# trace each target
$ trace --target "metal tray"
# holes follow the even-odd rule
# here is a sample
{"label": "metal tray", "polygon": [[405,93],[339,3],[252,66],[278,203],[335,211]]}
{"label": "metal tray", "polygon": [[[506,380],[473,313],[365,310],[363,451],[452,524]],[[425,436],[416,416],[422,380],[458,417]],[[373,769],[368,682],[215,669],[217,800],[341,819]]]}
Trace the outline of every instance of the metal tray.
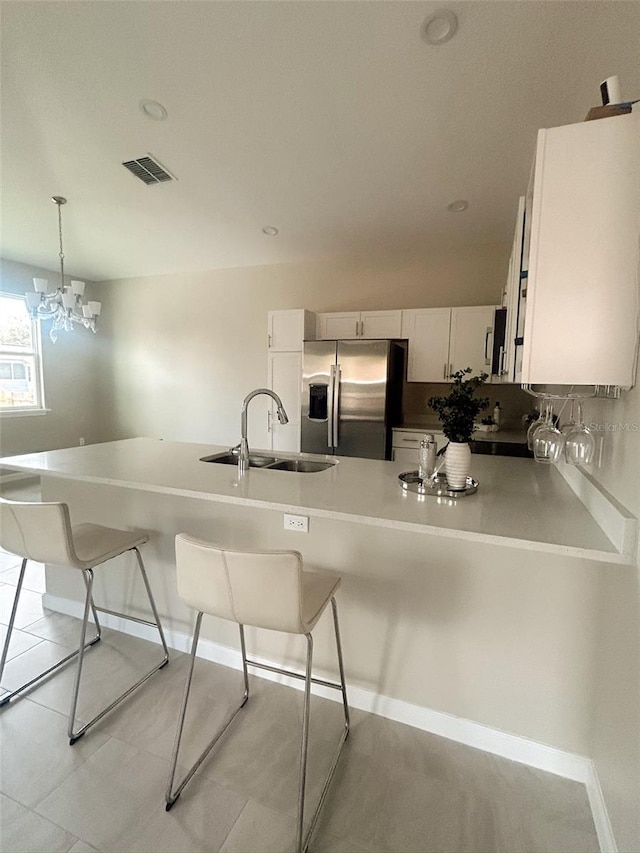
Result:
{"label": "metal tray", "polygon": [[426,483],[419,476],[417,471],[402,472],[398,476],[403,490],[417,493],[421,495],[426,495],[438,497],[444,496],[445,497],[455,498],[469,496],[475,494],[478,488],[478,481],[468,475],[467,480],[467,485],[465,489],[457,490],[453,490],[448,486],[445,474],[438,474],[434,480]]}

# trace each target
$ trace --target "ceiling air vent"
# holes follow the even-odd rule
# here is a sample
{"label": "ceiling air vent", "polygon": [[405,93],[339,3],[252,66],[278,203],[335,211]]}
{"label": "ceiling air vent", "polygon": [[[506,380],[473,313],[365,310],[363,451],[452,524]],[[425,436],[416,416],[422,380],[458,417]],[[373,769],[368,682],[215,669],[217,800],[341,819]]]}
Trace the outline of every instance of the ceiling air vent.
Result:
{"label": "ceiling air vent", "polygon": [[159,162],[150,156],[144,156],[137,159],[124,162],[121,164],[138,178],[146,184],[150,185],[170,181],[175,179]]}

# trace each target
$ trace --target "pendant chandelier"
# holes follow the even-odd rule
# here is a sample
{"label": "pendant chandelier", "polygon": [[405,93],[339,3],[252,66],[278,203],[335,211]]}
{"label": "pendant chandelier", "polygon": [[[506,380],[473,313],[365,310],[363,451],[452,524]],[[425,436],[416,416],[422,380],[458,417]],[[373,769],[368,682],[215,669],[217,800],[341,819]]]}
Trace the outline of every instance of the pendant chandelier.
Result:
{"label": "pendant chandelier", "polygon": [[95,333],[97,329],[97,319],[101,310],[101,302],[97,301],[82,302],[85,286],[83,281],[71,280],[65,284],[61,207],[68,201],[63,197],[54,195],[51,200],[58,206],[60,277],[60,283],[54,292],[48,293],[48,279],[33,278],[35,292],[25,294],[28,308],[32,318],[39,320],[53,320],[49,335],[51,340],[55,343],[60,330],[71,331],[75,325],[81,325]]}

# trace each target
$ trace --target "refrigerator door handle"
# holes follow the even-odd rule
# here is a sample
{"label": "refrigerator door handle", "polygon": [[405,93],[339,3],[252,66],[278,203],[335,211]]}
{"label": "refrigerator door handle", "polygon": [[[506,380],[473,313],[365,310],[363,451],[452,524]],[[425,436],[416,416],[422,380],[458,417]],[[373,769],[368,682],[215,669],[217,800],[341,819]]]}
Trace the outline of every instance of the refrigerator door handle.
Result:
{"label": "refrigerator door handle", "polygon": [[336,448],[339,446],[339,404],[340,394],[341,372],[341,367],[338,362],[333,369],[333,390],[332,413],[332,417],[333,425],[332,429],[333,437],[333,447]]}
{"label": "refrigerator door handle", "polygon": [[336,368],[335,364],[330,366],[330,380],[328,394],[327,431],[327,446],[332,449],[334,445],[333,438],[334,406],[335,383],[336,379]]}

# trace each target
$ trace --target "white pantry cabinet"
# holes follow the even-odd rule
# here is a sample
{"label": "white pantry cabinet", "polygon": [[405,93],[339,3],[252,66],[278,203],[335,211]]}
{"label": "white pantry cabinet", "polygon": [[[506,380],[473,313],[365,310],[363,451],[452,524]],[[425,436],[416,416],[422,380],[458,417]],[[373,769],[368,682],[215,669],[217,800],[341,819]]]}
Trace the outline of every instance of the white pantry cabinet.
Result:
{"label": "white pantry cabinet", "polygon": [[353,339],[379,339],[400,338],[402,330],[402,310],[382,310],[376,311],[323,313],[317,315],[317,339],[322,340]]}
{"label": "white pantry cabinet", "polygon": [[302,351],[303,340],[315,339],[315,333],[316,319],[313,313],[304,309],[291,309],[289,310],[277,310],[268,312],[268,349],[273,352],[284,351]]}
{"label": "white pantry cabinet", "polygon": [[450,308],[412,309],[403,311],[402,337],[408,340],[407,380],[415,382],[446,382],[456,370],[471,367],[474,374],[483,372],[491,373],[491,363],[495,306],[471,306]]}
{"label": "white pantry cabinet", "polygon": [[640,110],[629,114],[539,131],[534,172],[525,321],[521,382],[534,384],[633,385],[638,326],[638,259],[640,224]]}
{"label": "white pantry cabinet", "polygon": [[287,425],[281,425],[278,420],[274,404],[270,404],[267,414],[270,440],[270,449],[276,451],[287,451],[300,452],[300,423],[302,368],[302,352],[268,352],[268,387],[280,396],[289,419]]}

